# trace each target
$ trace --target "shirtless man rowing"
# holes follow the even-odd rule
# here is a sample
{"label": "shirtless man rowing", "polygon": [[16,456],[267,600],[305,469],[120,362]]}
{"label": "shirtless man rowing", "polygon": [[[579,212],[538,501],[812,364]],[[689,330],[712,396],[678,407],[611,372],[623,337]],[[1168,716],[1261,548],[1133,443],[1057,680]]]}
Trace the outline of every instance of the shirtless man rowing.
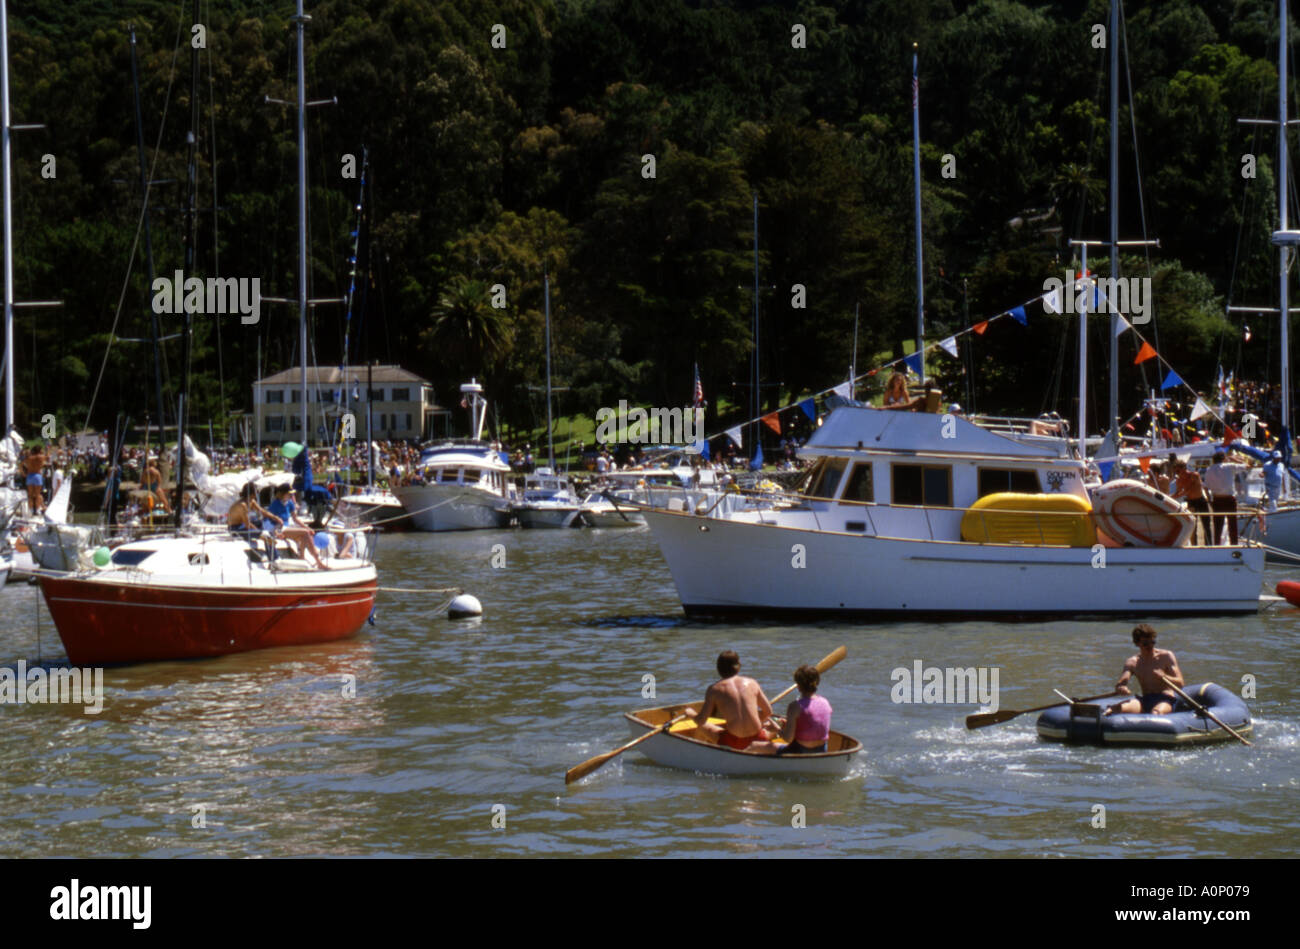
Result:
{"label": "shirtless man rowing", "polygon": [[[753,742],[771,740],[764,727],[773,712],[769,701],[756,681],[738,674],[740,667],[739,656],[729,649],[720,654],[717,661],[717,670],[721,678],[707,690],[704,702],[698,714],[693,708],[687,708],[684,715],[693,719],[698,727],[695,737],[738,750],[745,750]],[[725,727],[709,723],[710,716],[725,719]]]}
{"label": "shirtless man rowing", "polygon": [[1132,637],[1140,652],[1127,660],[1122,674],[1116,684],[1116,690],[1125,694],[1132,694],[1126,683],[1135,675],[1143,690],[1143,695],[1110,706],[1105,714],[1136,713],[1168,714],[1179,698],[1158,674],[1162,673],[1180,688],[1186,683],[1172,651],[1156,648],[1156,632],[1149,624],[1140,624],[1133,629]]}

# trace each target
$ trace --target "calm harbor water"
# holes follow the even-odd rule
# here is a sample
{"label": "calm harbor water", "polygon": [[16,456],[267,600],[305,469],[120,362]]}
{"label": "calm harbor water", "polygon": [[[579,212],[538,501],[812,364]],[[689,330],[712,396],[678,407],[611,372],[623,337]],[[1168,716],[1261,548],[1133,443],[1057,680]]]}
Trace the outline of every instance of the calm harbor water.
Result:
{"label": "calm harbor water", "polygon": [[[0,705],[0,856],[738,856],[1295,856],[1300,832],[1299,611],[1283,604],[1246,618],[1154,620],[1161,646],[1175,650],[1189,682],[1215,681],[1238,689],[1244,674],[1256,677],[1254,749],[1230,743],[1197,750],[1069,748],[1037,739],[1032,714],[974,732],[962,724],[975,705],[894,704],[891,670],[914,665],[998,667],[1002,708],[1023,708],[1053,701],[1053,687],[1079,695],[1107,692],[1131,651],[1130,621],[857,625],[687,622],[651,534],[638,530],[387,535],[377,558],[385,587],[465,587],[485,604],[482,620],[448,622],[433,595],[381,594],[375,626],[345,643],[106,670],[104,712],[87,716],[79,706]],[[844,643],[849,657],[824,676],[822,691],[835,707],[834,725],[866,746],[846,780],[721,779],[661,768],[630,751],[572,787],[562,783],[565,769],[629,740],[623,711],[702,697],[719,650],[733,647],[770,695],[785,688],[796,665],[817,660]],[[0,664],[67,661],[36,587],[12,583],[0,592]],[[645,674],[655,676],[656,699],[641,698]],[[494,544],[505,545],[506,567],[491,567]],[[1092,827],[1096,804],[1105,805],[1106,827]],[[1269,568],[1268,588],[1292,571]],[[806,827],[791,826],[797,804],[806,813]]]}

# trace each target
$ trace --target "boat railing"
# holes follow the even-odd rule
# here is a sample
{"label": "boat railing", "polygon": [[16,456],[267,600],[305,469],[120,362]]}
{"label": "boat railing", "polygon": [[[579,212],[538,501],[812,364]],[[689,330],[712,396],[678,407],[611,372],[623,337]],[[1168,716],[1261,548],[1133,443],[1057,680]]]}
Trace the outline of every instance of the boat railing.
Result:
{"label": "boat railing", "polygon": [[[738,496],[764,500],[769,506],[754,509],[760,524],[778,525],[781,512],[804,511],[810,514],[817,530],[844,531],[843,521],[837,518],[835,524],[824,524],[822,517],[833,511],[843,514],[846,509],[851,510],[855,520],[860,515],[864,522],[864,536],[888,537],[899,536],[888,529],[881,530],[874,515],[883,510],[921,512],[926,526],[925,534],[931,540],[950,539],[951,524],[936,526],[934,515],[943,515],[950,521],[959,516],[961,540],[974,543],[1027,543],[1004,540],[1007,526],[1012,524],[1021,535],[1037,533],[1038,546],[1070,546],[1052,540],[1068,536],[1068,527],[1083,518],[1099,531],[1095,542],[1104,545],[1101,534],[1105,532],[1094,511],[1025,511],[929,505],[887,505],[876,502],[833,498],[785,492],[737,490],[727,493],[702,510],[685,509],[698,516],[727,517],[726,513],[716,513],[724,498]],[[1159,536],[1167,530],[1171,518],[1196,524],[1198,518],[1205,519],[1209,531],[1218,522],[1221,534],[1226,532],[1228,517],[1242,517],[1242,512],[1185,511],[1124,513],[1123,520],[1131,525],[1143,527],[1152,536]],[[1227,543],[1195,544],[1196,534],[1194,530],[1185,546],[1241,547],[1252,544],[1244,539],[1235,545]],[[1117,546],[1122,546],[1122,540],[1105,535]]]}

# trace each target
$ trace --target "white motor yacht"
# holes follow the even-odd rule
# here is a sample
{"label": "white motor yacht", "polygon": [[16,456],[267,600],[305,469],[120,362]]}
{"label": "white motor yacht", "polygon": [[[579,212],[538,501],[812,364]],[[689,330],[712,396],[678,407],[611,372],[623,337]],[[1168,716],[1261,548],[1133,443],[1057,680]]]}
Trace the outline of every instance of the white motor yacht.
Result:
{"label": "white motor yacht", "polygon": [[1086,467],[1054,446],[1032,446],[981,428],[958,416],[884,411],[853,404],[838,404],[800,452],[816,464],[803,489],[772,509],[729,510],[723,505],[706,514],[686,504],[675,510],[643,509],[668,564],[685,610],[690,614],[754,613],[937,616],[1122,614],[1127,615],[1246,613],[1258,610],[1265,552],[1257,546],[1104,547],[1097,533],[1085,484]]}

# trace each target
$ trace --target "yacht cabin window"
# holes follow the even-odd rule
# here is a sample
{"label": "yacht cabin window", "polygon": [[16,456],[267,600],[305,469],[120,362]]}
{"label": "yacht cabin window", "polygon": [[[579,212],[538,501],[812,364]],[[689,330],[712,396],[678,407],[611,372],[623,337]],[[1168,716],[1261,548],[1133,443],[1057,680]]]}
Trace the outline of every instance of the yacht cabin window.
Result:
{"label": "yacht cabin window", "polygon": [[1009,492],[1013,493],[1034,494],[1042,493],[1037,472],[1031,469],[1012,469],[978,468],[978,496],[982,498],[990,494]]}
{"label": "yacht cabin window", "polygon": [[473,484],[479,482],[481,473],[479,469],[467,468],[464,471],[464,475],[463,479],[465,484]]}
{"label": "yacht cabin window", "polygon": [[848,464],[848,460],[844,458],[824,458],[819,463],[817,468],[813,473],[808,492],[809,496],[816,498],[833,498],[842,476]]}
{"label": "yacht cabin window", "polygon": [[841,498],[841,502],[870,503],[874,502],[874,492],[872,474],[872,465],[868,463],[856,463],[849,476],[845,489]]}
{"label": "yacht cabin window", "polygon": [[941,507],[950,507],[952,502],[951,481],[951,466],[895,464],[891,467],[892,503],[898,505]]}
{"label": "yacht cabin window", "polygon": [[457,473],[458,469],[449,467],[448,468],[444,468],[440,471],[438,480],[443,483],[455,483],[457,479]]}

